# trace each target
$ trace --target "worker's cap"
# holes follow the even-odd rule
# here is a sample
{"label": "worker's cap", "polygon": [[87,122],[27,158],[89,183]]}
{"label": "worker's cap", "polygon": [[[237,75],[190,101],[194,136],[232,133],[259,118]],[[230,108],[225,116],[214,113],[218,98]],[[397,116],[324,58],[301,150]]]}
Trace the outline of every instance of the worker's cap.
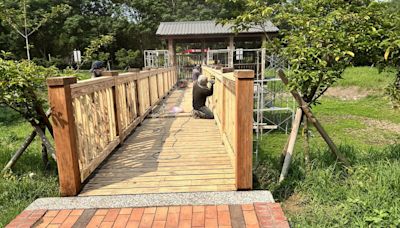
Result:
{"label": "worker's cap", "polygon": [[93,72],[94,70],[104,68],[104,63],[101,61],[94,61],[92,64],[90,71]]}

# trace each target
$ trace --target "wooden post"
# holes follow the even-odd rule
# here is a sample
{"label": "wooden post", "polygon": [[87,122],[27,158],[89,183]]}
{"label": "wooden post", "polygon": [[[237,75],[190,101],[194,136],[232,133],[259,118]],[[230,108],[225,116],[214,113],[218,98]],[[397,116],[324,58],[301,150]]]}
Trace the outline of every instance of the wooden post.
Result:
{"label": "wooden post", "polygon": [[234,147],[236,155],[236,187],[240,190],[252,189],[252,166],[253,144],[253,102],[254,90],[253,86],[254,82],[254,71],[250,70],[240,70],[234,72],[236,83],[235,93],[236,91],[235,127],[235,134],[236,134]]}
{"label": "wooden post", "polygon": [[[265,75],[266,61],[266,50],[267,49],[263,48],[261,50],[261,74],[259,79],[264,79]],[[264,35],[263,37],[265,37]]]}
{"label": "wooden post", "polygon": [[202,65],[207,65],[207,61],[205,51],[204,52],[205,48],[205,42],[204,38],[201,42],[201,46],[202,50],[201,51]]}
{"label": "wooden post", "polygon": [[116,129],[117,134],[120,138],[121,144],[124,139],[123,131],[122,127],[121,112],[121,104],[119,99],[121,99],[119,96],[120,94],[118,90],[118,85],[117,81],[119,73],[116,71],[105,71],[107,72],[102,72],[102,76],[110,76],[114,77],[114,85],[112,88],[112,94],[113,98],[114,106]]}
{"label": "wooden post", "polygon": [[168,46],[169,58],[170,64],[171,66],[175,66],[176,64],[176,55],[175,50],[174,41],[171,37],[169,40],[168,38]]}
{"label": "wooden post", "polygon": [[234,41],[234,36],[230,36],[229,38],[229,42],[228,57],[228,67],[234,67],[233,63],[234,55],[234,48],[235,50]]}
{"label": "wooden post", "polygon": [[81,181],[77,150],[76,127],[73,112],[71,92],[70,85],[77,82],[77,77],[58,77],[56,78],[50,78],[47,80],[49,97],[53,127],[56,152],[60,187],[60,192],[62,196],[74,196],[78,194],[81,189]]}
{"label": "wooden post", "polygon": [[223,76],[221,79],[221,85],[220,85],[222,88],[222,97],[220,101],[217,102],[221,102],[222,107],[221,116],[221,125],[222,131],[226,132],[225,131],[226,119],[226,92],[227,88],[224,85],[224,80],[226,80]]}
{"label": "wooden post", "polygon": [[261,40],[261,48],[265,48],[267,44],[267,40],[266,37],[267,39],[266,35],[262,35]]}

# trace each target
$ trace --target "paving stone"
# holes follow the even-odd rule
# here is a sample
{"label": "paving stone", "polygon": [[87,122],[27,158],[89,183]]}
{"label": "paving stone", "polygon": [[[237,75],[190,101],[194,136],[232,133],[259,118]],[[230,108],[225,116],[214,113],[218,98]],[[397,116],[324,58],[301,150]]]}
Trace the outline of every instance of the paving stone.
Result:
{"label": "paving stone", "polygon": [[119,208],[103,209],[78,209],[52,210],[48,211],[44,210],[25,210],[6,226],[8,228],[34,227],[70,227],[74,228],[87,227],[146,228],[189,228],[194,227],[227,228],[290,228],[289,224],[279,203],[256,203],[252,204],[230,205],[188,205],[164,207]]}

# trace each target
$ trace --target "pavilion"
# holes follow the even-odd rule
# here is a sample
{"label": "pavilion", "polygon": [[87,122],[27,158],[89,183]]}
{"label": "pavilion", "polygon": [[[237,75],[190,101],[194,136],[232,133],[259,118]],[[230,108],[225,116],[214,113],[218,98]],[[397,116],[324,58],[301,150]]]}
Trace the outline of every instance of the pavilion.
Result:
{"label": "pavilion", "polygon": [[[206,51],[209,46],[208,45],[219,43],[227,44],[225,47],[230,50],[235,50],[235,44],[239,42],[246,42],[251,41],[253,45],[257,45],[257,48],[261,48],[263,43],[266,42],[266,37],[272,37],[278,33],[279,29],[269,21],[266,21],[263,27],[259,26],[255,26],[243,31],[236,33],[232,28],[232,24],[227,24],[223,25],[219,24],[215,21],[184,21],[180,22],[161,22],[156,33],[160,38],[167,41],[168,45],[169,58],[172,65],[176,65],[176,44],[183,43],[201,43],[202,58],[204,64],[206,57],[205,49]],[[232,62],[234,58],[230,58]]]}

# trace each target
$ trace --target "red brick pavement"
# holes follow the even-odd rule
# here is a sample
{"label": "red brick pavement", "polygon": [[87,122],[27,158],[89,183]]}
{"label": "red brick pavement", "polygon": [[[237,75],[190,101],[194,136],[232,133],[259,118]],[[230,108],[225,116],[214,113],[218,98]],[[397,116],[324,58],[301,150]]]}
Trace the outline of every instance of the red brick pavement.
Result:
{"label": "red brick pavement", "polygon": [[9,228],[42,227],[85,227],[150,228],[175,228],[205,227],[226,228],[230,227],[235,228],[288,228],[289,224],[281,208],[279,203],[253,203],[255,204],[237,205],[180,206],[138,208],[102,209],[68,210],[42,210],[24,211],[14,219],[11,223],[5,227]]}

